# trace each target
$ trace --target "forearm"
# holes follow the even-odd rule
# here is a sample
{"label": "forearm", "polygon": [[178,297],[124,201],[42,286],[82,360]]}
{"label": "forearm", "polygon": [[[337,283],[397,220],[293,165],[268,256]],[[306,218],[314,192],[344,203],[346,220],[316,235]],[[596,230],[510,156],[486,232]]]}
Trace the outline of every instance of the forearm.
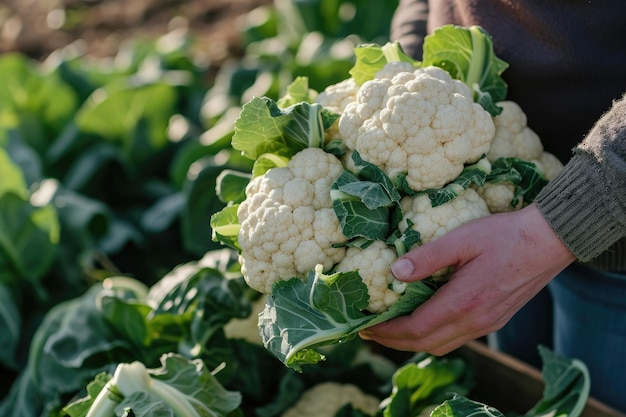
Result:
{"label": "forearm", "polygon": [[400,0],[399,4],[392,21],[390,38],[395,41],[399,41],[405,52],[417,59],[421,59],[421,55],[423,40],[427,33],[428,0]]}
{"label": "forearm", "polygon": [[621,98],[596,124],[582,143],[575,148],[573,157],[560,174],[546,186],[534,202],[553,229],[580,261],[587,262],[593,260],[626,235],[626,98]]}

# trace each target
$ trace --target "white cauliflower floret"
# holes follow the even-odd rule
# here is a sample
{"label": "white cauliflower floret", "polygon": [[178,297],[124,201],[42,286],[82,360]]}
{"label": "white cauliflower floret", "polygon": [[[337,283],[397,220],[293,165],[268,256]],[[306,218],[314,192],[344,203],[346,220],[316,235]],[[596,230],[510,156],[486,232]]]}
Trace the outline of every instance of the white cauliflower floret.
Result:
{"label": "white cauliflower floret", "polygon": [[296,404],[282,414],[282,417],[334,417],[340,409],[349,404],[355,409],[361,410],[367,415],[375,415],[379,407],[380,400],[373,396],[365,393],[355,385],[328,381],[317,384],[303,394]]}
{"label": "white cauliflower floret", "polygon": [[[423,244],[439,238],[459,226],[472,220],[486,216],[490,214],[486,203],[473,188],[467,188],[447,203],[432,208],[430,198],[426,193],[413,197],[407,196],[402,198],[400,202],[404,215],[399,225],[400,231],[404,232],[408,226],[408,218],[414,223],[411,228],[418,231]],[[448,267],[435,272],[432,276],[435,280],[446,281],[452,269]]]}
{"label": "white cauliflower floret", "polygon": [[553,180],[564,167],[562,163],[556,156],[551,153],[544,151],[541,155],[536,162],[547,180]]}
{"label": "white cauliflower floret", "polygon": [[475,162],[489,150],[495,129],[492,117],[479,104],[474,103],[472,94],[468,87],[460,81],[452,79],[446,71],[436,67],[430,67],[415,69],[409,65],[392,65],[381,70],[380,77],[366,82],[359,89],[355,101],[347,106],[339,121],[339,132],[348,149],[358,151],[363,159],[380,167],[391,177],[406,173],[408,185],[416,191],[439,188],[456,178],[461,172],[465,164]]}
{"label": "white cauliflower floret", "polygon": [[237,214],[241,225],[238,240],[241,250],[239,257],[243,276],[250,287],[262,293],[270,293],[273,283],[295,277],[303,278],[320,263],[326,271],[343,258],[346,248],[332,246],[336,243],[343,243],[346,239],[333,209],[330,194],[331,185],[343,170],[342,164],[335,156],[317,148],[307,148],[292,157],[287,167],[273,168],[250,182],[246,189],[246,198],[240,205]]}
{"label": "white cauliflower floret", "polygon": [[485,183],[483,186],[475,188],[477,192],[486,203],[490,213],[498,213],[515,211],[523,207],[523,198],[520,196],[516,205],[514,207],[511,203],[514,198],[515,185],[511,183]]}
{"label": "white cauliflower floret", "polygon": [[335,268],[335,272],[348,272],[356,270],[368,289],[369,303],[367,310],[374,313],[379,313],[385,311],[398,300],[404,289],[404,286],[400,285],[391,272],[390,265],[397,257],[396,251],[391,247],[382,241],[376,241],[364,249],[353,247],[348,248],[345,257]]}
{"label": "white cauliflower floret", "polygon": [[501,101],[496,104],[503,109],[501,113],[493,118],[496,129],[491,147],[487,153],[488,160],[492,162],[501,157],[514,157],[527,160],[539,159],[543,152],[543,145],[538,135],[531,129],[527,125],[527,117],[519,105],[512,101]]}
{"label": "white cauliflower floret", "polygon": [[381,70],[376,73],[374,78],[382,79],[384,78],[391,79],[395,76],[400,73],[405,72],[411,73],[416,69],[410,62],[396,61],[387,63]]}
{"label": "white cauliflower floret", "polygon": [[356,82],[353,78],[349,78],[335,84],[328,86],[316,97],[315,102],[320,104],[324,107],[333,112],[339,114],[343,112],[347,105],[356,100],[356,94],[359,88]]}
{"label": "white cauliflower floret", "polygon": [[400,202],[404,215],[399,225],[400,231],[405,231],[408,225],[407,218],[415,224],[411,227],[420,233],[422,243],[427,243],[442,236],[457,227],[472,220],[489,215],[490,213],[485,202],[474,189],[468,188],[460,193],[457,197],[446,203],[432,208],[430,199],[427,194],[422,194],[415,197],[404,196]]}
{"label": "white cauliflower floret", "polygon": [[[355,101],[357,92],[359,87],[353,78],[349,78],[327,87],[317,96],[315,101],[326,109],[337,114],[341,114],[349,104]],[[335,140],[341,142],[342,142],[338,128],[338,120],[324,132],[325,144]]]}

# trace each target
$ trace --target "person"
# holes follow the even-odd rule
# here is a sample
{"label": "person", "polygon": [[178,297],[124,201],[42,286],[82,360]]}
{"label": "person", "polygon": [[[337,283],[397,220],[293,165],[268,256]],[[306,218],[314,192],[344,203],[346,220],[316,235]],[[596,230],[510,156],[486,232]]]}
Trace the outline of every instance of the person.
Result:
{"label": "person", "polygon": [[455,269],[448,282],[412,314],[385,322],[362,332],[360,336],[394,349],[443,355],[469,341],[486,335],[491,345],[534,365],[540,365],[537,345],[544,344],[559,354],[582,360],[590,370],[592,396],[617,409],[626,412],[626,95],[626,4],[623,0],[587,1],[555,0],[401,0],[392,23],[391,39],[398,40],[406,52],[419,60],[424,36],[446,24],[480,25],[491,35],[496,55],[510,64],[502,75],[508,86],[508,98],[518,103],[528,116],[528,124],[541,138],[545,149],[566,164],[560,174],[545,187],[532,204],[518,211],[492,215],[460,226],[442,237],[412,250],[392,265],[394,275],[402,281],[420,280],[449,265]]}

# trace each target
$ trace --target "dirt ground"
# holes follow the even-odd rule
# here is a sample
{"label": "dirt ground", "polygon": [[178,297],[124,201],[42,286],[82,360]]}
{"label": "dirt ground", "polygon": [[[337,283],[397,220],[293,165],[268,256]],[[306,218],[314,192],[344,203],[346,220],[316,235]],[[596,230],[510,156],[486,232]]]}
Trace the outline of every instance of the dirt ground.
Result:
{"label": "dirt ground", "polygon": [[83,43],[87,54],[100,57],[114,55],[122,41],[135,37],[155,38],[174,28],[188,28],[200,41],[199,47],[214,64],[228,56],[235,56],[241,52],[237,19],[258,6],[271,4],[272,0],[48,0],[0,0],[0,53],[20,51],[36,59],[44,59],[53,51],[79,40]]}

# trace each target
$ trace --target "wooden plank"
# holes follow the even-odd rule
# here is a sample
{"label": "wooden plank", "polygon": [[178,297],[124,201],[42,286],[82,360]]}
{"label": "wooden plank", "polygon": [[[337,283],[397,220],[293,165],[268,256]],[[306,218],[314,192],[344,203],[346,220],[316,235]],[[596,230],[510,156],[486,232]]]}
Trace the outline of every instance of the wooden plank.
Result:
{"label": "wooden plank", "polygon": [[[474,400],[482,402],[492,406],[504,413],[525,413],[541,399],[544,385],[541,372],[537,369],[509,355],[491,349],[484,342],[474,341],[467,344],[458,350],[468,361],[475,370],[476,386],[470,397]],[[626,416],[600,402],[591,397],[580,417],[626,417]]]}

